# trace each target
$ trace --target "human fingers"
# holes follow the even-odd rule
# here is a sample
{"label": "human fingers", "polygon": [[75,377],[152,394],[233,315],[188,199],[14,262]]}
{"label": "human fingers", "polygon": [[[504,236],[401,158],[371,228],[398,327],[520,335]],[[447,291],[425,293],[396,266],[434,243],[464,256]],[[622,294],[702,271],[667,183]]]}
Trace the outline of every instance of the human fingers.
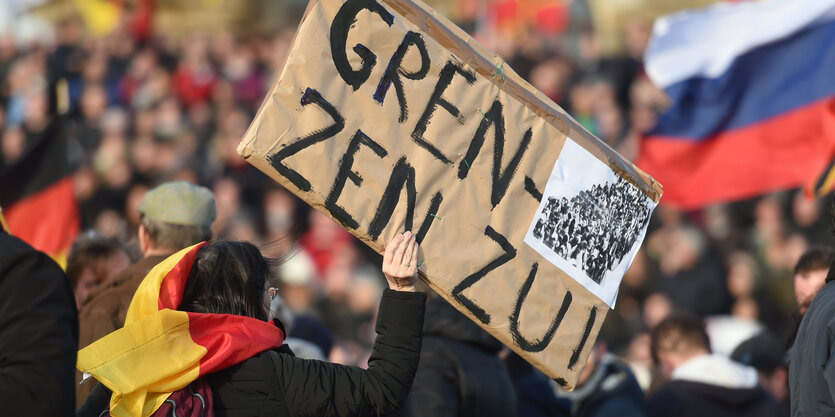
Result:
{"label": "human fingers", "polygon": [[414,256],[414,249],[417,245],[415,236],[411,235],[405,248],[402,263],[407,268],[414,266],[416,263],[416,259]]}
{"label": "human fingers", "polygon": [[396,250],[400,243],[403,239],[403,235],[399,233],[387,244],[385,251],[383,262],[383,266],[392,265],[393,263],[392,259],[393,259]]}
{"label": "human fingers", "polygon": [[411,240],[412,236],[411,232],[407,231],[402,235],[402,239],[398,243],[397,247],[392,258],[392,265],[396,267],[401,265],[405,265],[404,256],[406,249],[408,245]]}

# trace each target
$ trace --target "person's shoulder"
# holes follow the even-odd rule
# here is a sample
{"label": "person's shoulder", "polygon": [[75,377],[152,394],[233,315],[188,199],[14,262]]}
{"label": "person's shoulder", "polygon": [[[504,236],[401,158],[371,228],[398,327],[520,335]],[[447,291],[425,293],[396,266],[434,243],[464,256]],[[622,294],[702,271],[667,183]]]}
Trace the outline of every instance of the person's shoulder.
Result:
{"label": "person's shoulder", "polygon": [[672,404],[680,404],[682,393],[688,390],[686,384],[682,385],[681,381],[670,381],[665,383],[649,396],[648,401],[648,406],[652,409],[656,409],[663,406],[668,406]]}
{"label": "person's shoulder", "polygon": [[86,318],[94,315],[103,313],[109,316],[112,311],[119,305],[117,296],[119,287],[109,288],[99,293],[94,297],[88,298],[86,303],[81,306],[81,310],[78,312],[79,318],[83,324]]}
{"label": "person's shoulder", "polygon": [[826,302],[826,304],[831,305],[835,305],[835,282],[829,280],[821,289],[815,298],[818,301],[818,296],[822,296],[821,300]]}
{"label": "person's shoulder", "polygon": [[690,390],[688,386],[690,382],[684,381],[669,381],[664,384],[655,391],[647,400],[647,412],[650,417],[667,416],[677,416],[681,415],[691,396]]}
{"label": "person's shoulder", "polygon": [[210,376],[215,382],[222,381],[265,381],[271,379],[276,373],[276,367],[280,365],[284,354],[276,350],[266,350],[255,355],[237,364],[223,370],[214,373]]}
{"label": "person's shoulder", "polygon": [[135,291],[126,291],[126,288],[122,286],[117,286],[104,289],[88,299],[82,306],[80,314],[85,316],[95,312],[104,311],[111,312],[120,305],[120,301],[129,293],[128,298],[130,299]]}
{"label": "person's shoulder", "polygon": [[822,328],[824,325],[835,330],[835,283],[831,282],[825,285],[818,293],[804,316],[800,327],[805,327]]}
{"label": "person's shoulder", "polygon": [[103,308],[110,309],[121,304],[120,302],[126,297],[129,302],[141,282],[151,269],[164,259],[164,257],[153,256],[144,258],[124,269],[89,295],[82,304],[82,311],[87,310],[94,310]]}
{"label": "person's shoulder", "polygon": [[120,316],[120,312],[126,313],[132,299],[138,286],[138,282],[132,285],[129,281],[116,286],[103,289],[87,299],[83,304],[79,312],[79,320],[82,327],[89,325],[94,325],[93,322],[106,321],[113,321]]}
{"label": "person's shoulder", "polygon": [[18,238],[1,231],[0,232],[0,259],[12,258],[28,252],[32,252],[35,250],[30,246]]}
{"label": "person's shoulder", "polygon": [[265,350],[254,355],[240,363],[239,365],[252,366],[260,366],[267,362],[273,362],[278,360],[296,357],[293,352],[285,343],[282,347]]}
{"label": "person's shoulder", "polygon": [[[48,291],[55,294],[51,291],[66,292],[72,300],[72,291],[62,269],[54,260],[44,253],[37,250],[18,238],[0,231],[0,282],[3,286],[3,291],[15,295],[15,297],[0,297],[7,304],[21,304],[31,301],[18,296],[36,289],[42,293]],[[25,288],[27,292],[19,292]]]}
{"label": "person's shoulder", "polygon": [[54,264],[55,268],[57,265],[47,255],[37,250],[22,240],[14,236],[8,234],[4,232],[0,232],[0,272],[17,264],[21,260],[27,258],[41,258],[49,264]]}
{"label": "person's shoulder", "polygon": [[677,381],[669,381],[664,383],[647,397],[651,400],[659,398],[664,398],[670,396],[675,396],[678,389],[677,385]]}

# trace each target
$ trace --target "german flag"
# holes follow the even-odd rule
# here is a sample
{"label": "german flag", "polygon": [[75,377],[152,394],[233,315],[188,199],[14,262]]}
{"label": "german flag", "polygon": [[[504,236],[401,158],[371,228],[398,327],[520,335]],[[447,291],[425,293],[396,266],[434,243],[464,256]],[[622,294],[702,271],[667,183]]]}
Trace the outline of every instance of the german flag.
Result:
{"label": "german flag", "polygon": [[206,242],[182,250],[163,261],[150,271],[138,288],[128,310],[124,327],[79,351],[77,366],[80,371],[90,374],[113,391],[109,409],[113,416],[149,416],[162,405],[170,393],[183,388],[201,376],[220,370],[241,362],[263,351],[283,345],[285,334],[275,324],[244,316],[185,312],[176,310],[182,300],[185,286],[197,253]]}
{"label": "german flag", "polygon": [[79,232],[80,226],[78,205],[74,193],[69,158],[67,138],[63,133],[62,119],[56,116],[44,130],[34,138],[33,143],[19,160],[8,166],[0,168],[0,205],[3,209],[7,222],[9,232],[25,241],[36,249],[48,254],[56,260],[62,267],[66,267],[66,257],[73,241]]}

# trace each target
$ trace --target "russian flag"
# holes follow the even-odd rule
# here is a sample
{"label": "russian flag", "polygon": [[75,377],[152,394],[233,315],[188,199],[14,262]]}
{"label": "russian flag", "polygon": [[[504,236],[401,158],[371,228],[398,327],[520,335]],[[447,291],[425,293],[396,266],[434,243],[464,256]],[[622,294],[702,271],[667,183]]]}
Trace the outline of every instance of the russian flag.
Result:
{"label": "russian flag", "polygon": [[755,2],[717,4],[708,8],[665,16],[656,20],[645,60],[648,76],[669,95],[673,106],[660,117],[657,125],[642,141],[637,164],[665,186],[665,203],[685,210],[755,196],[772,190],[794,188],[814,180],[835,156],[835,0],[766,0]]}

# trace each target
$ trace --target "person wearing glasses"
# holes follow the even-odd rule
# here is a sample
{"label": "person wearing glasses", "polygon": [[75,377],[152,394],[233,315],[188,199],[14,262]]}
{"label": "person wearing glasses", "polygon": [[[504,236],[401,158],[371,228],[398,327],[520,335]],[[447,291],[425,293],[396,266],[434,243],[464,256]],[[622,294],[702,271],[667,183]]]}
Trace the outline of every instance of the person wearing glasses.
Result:
{"label": "person wearing glasses", "polygon": [[[418,245],[412,232],[405,232],[394,237],[386,247],[382,268],[389,286],[382,295],[376,326],[377,335],[367,369],[299,358],[285,345],[265,350],[228,368],[218,370],[202,377],[210,386],[215,416],[349,416],[386,415],[398,409],[404,401],[410,389],[419,362],[426,294],[416,291],[418,256]],[[198,247],[177,310],[197,314],[209,313],[250,317],[259,321],[252,326],[252,333],[264,334],[272,301],[278,292],[268,284],[269,266],[257,247],[247,242],[218,241]],[[98,416],[107,407],[112,393],[99,383],[77,414],[81,416]],[[84,352],[79,352],[80,363]]]}

